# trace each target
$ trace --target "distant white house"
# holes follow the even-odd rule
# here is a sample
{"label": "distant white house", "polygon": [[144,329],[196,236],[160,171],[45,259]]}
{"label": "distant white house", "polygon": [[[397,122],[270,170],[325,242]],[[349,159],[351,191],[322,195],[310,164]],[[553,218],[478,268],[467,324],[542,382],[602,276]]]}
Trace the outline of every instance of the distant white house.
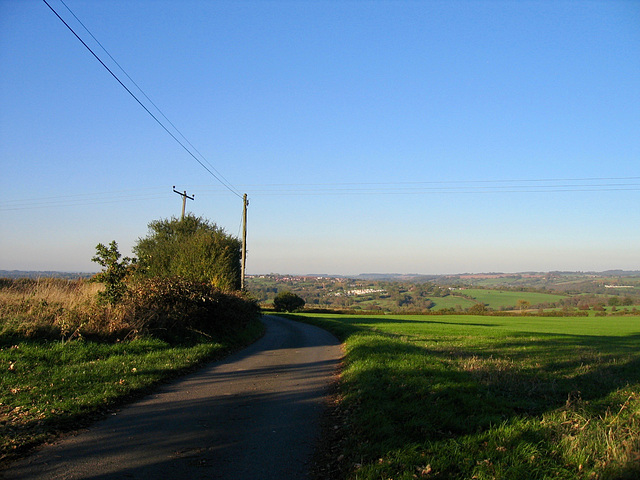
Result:
{"label": "distant white house", "polygon": [[367,295],[377,293],[382,293],[387,294],[386,290],[382,289],[357,289],[353,290],[345,291],[344,293],[340,292],[336,292],[334,296],[348,296]]}

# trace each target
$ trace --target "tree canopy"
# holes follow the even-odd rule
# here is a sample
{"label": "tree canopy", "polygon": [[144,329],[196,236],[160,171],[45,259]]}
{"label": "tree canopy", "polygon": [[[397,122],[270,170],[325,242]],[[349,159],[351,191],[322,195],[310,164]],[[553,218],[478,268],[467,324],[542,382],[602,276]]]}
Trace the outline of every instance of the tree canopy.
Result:
{"label": "tree canopy", "polygon": [[156,220],[149,223],[149,234],[144,238],[139,239],[133,250],[138,258],[138,274],[145,277],[173,277],[177,276],[190,280],[206,282],[224,290],[239,290],[241,283],[241,240],[229,235],[221,228],[205,219],[190,214],[181,219],[176,218]]}
{"label": "tree canopy", "polygon": [[279,312],[285,311],[288,312],[292,312],[297,311],[302,309],[306,303],[304,299],[293,293],[288,291],[283,291],[285,292],[278,293],[274,299],[273,304],[275,310]]}

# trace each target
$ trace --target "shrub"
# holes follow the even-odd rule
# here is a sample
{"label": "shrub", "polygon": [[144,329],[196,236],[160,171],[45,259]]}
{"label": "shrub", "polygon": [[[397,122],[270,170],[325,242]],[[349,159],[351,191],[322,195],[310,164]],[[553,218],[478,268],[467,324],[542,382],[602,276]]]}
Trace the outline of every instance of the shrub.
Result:
{"label": "shrub", "polygon": [[118,244],[113,240],[107,247],[100,242],[96,247],[96,255],[91,259],[103,267],[103,271],[93,277],[93,281],[102,282],[105,286],[105,290],[98,293],[99,300],[103,303],[107,303],[114,305],[119,302],[127,289],[125,279],[129,272],[129,266],[134,260],[126,256],[120,261],[121,255],[118,250]]}
{"label": "shrub", "polygon": [[288,312],[292,312],[300,310],[304,307],[305,303],[304,299],[295,294],[288,291],[285,291],[278,294],[274,299],[273,304],[276,311],[280,312],[284,311]]}
{"label": "shrub", "polygon": [[187,214],[182,221],[176,218],[154,221],[149,224],[149,236],[139,240],[133,250],[138,258],[138,276],[146,278],[158,277],[171,278],[179,277],[194,281],[210,283],[216,287],[225,290],[239,290],[241,283],[241,241],[225,233],[223,229],[204,219]]}
{"label": "shrub", "polygon": [[163,338],[181,336],[195,332],[210,335],[217,335],[239,330],[246,327],[250,320],[260,314],[257,303],[238,292],[234,293],[224,292],[208,283],[198,282],[181,278],[165,278],[157,277],[143,280],[132,285],[123,299],[123,320],[134,334],[150,334]]}
{"label": "shrub", "polygon": [[485,304],[480,303],[476,303],[476,304],[468,308],[467,311],[469,314],[476,315],[483,315],[488,312],[487,311]]}

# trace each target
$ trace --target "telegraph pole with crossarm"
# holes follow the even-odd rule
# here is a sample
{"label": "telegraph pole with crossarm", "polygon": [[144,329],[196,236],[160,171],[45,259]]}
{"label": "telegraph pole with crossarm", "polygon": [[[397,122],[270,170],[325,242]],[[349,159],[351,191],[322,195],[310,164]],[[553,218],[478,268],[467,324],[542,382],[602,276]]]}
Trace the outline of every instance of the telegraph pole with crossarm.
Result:
{"label": "telegraph pole with crossarm", "polygon": [[181,221],[185,220],[184,219],[185,214],[186,202],[187,199],[194,200],[195,195],[189,196],[187,194],[186,189],[184,192],[180,192],[175,189],[175,186],[173,186],[173,192],[178,194],[183,197],[182,198],[182,210]]}

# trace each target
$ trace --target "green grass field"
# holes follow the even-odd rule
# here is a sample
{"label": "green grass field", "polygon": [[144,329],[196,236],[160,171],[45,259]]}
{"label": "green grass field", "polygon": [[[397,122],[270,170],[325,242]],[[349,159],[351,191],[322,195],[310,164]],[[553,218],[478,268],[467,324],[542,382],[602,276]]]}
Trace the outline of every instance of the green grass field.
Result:
{"label": "green grass field", "polygon": [[435,297],[431,298],[435,305],[431,310],[433,311],[437,311],[445,309],[455,309],[458,307],[465,309],[471,307],[477,303],[473,301],[462,297],[452,296],[454,295],[449,295],[445,297]]}
{"label": "green grass field", "polygon": [[325,327],[345,341],[347,352],[341,381],[340,406],[343,416],[342,470],[348,479],[412,479],[417,478],[450,479],[634,479],[640,477],[640,317],[595,318],[591,317],[565,318],[464,316],[349,316],[305,314],[296,318]]}
{"label": "green grass field", "polygon": [[532,305],[543,303],[547,303],[558,302],[567,296],[561,295],[532,292],[505,291],[485,289],[473,289],[469,288],[460,290],[460,293],[470,296],[480,302],[485,304],[494,309],[498,309],[508,307],[517,307],[518,300],[526,300]]}
{"label": "green grass field", "polygon": [[[477,304],[473,301],[466,298],[450,295],[443,297],[431,297],[430,300],[434,301],[434,306],[429,310],[433,311],[437,311],[445,309],[455,309],[459,308],[463,310]],[[389,299],[366,299],[358,299],[349,308],[360,308],[364,310],[372,310],[375,306],[384,311],[391,312],[398,309],[396,301]]]}

